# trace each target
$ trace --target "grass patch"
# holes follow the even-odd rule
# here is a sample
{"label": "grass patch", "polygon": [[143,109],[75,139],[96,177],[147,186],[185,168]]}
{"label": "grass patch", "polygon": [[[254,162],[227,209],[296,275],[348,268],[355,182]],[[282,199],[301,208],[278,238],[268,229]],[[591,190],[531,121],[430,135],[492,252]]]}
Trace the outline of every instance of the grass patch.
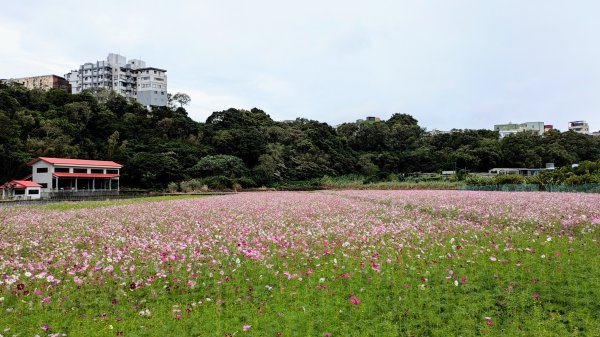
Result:
{"label": "grass patch", "polygon": [[147,202],[167,201],[176,200],[207,197],[207,195],[170,195],[168,196],[157,196],[123,199],[110,199],[98,201],[82,201],[68,202],[70,201],[49,204],[42,206],[35,206],[42,209],[53,210],[66,210],[81,209],[96,208],[116,206],[136,204]]}

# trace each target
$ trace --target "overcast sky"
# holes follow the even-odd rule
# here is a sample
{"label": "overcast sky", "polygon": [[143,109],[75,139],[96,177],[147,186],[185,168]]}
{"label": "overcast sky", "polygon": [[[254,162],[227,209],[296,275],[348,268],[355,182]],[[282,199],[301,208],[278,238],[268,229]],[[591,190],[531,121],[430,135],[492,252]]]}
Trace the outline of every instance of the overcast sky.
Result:
{"label": "overcast sky", "polygon": [[386,119],[394,113],[410,113],[426,129],[492,128],[495,123],[541,121],[565,131],[568,121],[587,120],[593,132],[600,129],[600,1],[508,0],[399,0],[385,1],[321,0],[285,1],[281,0],[111,1],[37,1],[4,1],[0,13],[0,78],[53,74],[63,75],[85,62],[104,60],[110,51],[146,61],[147,65],[167,69],[169,93],[184,92],[193,98],[188,110],[193,120],[204,121],[212,112],[231,108],[262,108],[276,121],[301,117],[323,121],[333,125],[370,116]]}

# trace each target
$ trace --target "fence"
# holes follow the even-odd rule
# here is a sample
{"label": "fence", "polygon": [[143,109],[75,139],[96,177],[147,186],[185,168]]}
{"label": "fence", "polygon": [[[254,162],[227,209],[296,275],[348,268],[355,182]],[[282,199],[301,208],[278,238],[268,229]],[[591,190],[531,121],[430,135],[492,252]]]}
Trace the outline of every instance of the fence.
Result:
{"label": "fence", "polygon": [[81,198],[90,198],[101,199],[117,197],[121,195],[118,190],[97,190],[93,191],[89,190],[60,190],[58,191],[46,192],[42,192],[41,199],[60,200],[69,200]]}
{"label": "fence", "polygon": [[514,184],[492,185],[461,185],[457,188],[461,190],[482,191],[507,191],[530,192],[544,191],[549,192],[568,192],[591,193],[600,193],[600,184],[596,183],[591,183],[587,184],[574,185],[552,184],[547,184],[543,185],[533,184]]}

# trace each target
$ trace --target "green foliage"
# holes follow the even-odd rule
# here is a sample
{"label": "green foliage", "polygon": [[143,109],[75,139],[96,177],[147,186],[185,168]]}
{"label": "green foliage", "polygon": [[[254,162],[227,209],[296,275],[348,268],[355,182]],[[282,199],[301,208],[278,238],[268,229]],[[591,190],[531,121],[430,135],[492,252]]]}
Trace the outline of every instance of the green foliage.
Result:
{"label": "green foliage", "polygon": [[123,176],[125,182],[136,182],[138,186],[145,188],[151,188],[155,189],[163,187],[173,181],[179,181],[182,177],[182,171],[180,166],[176,159],[168,154],[141,152],[134,155],[130,161],[126,172]]}
{"label": "green foliage", "polygon": [[170,182],[167,186],[167,190],[172,193],[180,191],[180,184],[175,182]]}
{"label": "green foliage", "polygon": [[232,178],[238,178],[246,174],[247,170],[242,160],[237,157],[229,155],[216,155],[212,156],[206,156],[199,160],[196,165],[195,165],[187,171],[193,177],[204,177],[220,175]]}
{"label": "green foliage", "polygon": [[510,184],[524,184],[526,180],[525,181],[525,177],[522,176],[517,174],[506,174],[504,175],[499,175],[494,177],[494,180],[495,184],[499,185]]}
{"label": "green foliage", "polygon": [[239,187],[246,188],[254,188],[258,187],[258,185],[255,180],[249,177],[241,177],[239,178],[234,180],[234,184],[237,184],[241,186]]}
{"label": "green foliage", "polygon": [[204,182],[203,180],[199,179],[193,179],[189,180],[183,181],[179,183],[180,191],[185,193],[194,192],[204,192],[208,191],[208,187]]}
{"label": "green foliage", "polygon": [[216,190],[221,190],[232,189],[235,182],[232,178],[224,176],[211,176],[204,179],[203,180],[208,187],[209,189]]}
{"label": "green foliage", "polygon": [[[562,133],[553,131],[541,136],[525,132],[499,139],[497,132],[488,130],[453,130],[447,133],[427,134],[412,115],[394,114],[388,120],[375,123],[345,123],[335,128],[322,122],[300,118],[293,121],[277,122],[261,109],[231,109],[215,112],[203,123],[192,120],[184,108],[191,98],[185,94],[169,95],[169,106],[155,107],[150,110],[113,92],[90,90],[74,95],[58,90],[28,90],[20,86],[0,85],[0,182],[21,178],[31,172],[25,163],[37,156],[63,157],[117,161],[123,165],[122,185],[135,188],[166,189],[168,183],[223,175],[246,189],[255,186],[282,186],[295,181],[317,181],[325,176],[334,177],[356,174],[366,177],[368,185],[399,180],[406,180],[408,174],[449,170],[460,172],[485,172],[494,167],[542,167],[549,161],[561,169],[542,173],[535,183],[540,186],[552,183],[576,184],[597,181],[600,152],[600,138],[569,132]],[[570,165],[578,162],[581,167],[571,170]]]}

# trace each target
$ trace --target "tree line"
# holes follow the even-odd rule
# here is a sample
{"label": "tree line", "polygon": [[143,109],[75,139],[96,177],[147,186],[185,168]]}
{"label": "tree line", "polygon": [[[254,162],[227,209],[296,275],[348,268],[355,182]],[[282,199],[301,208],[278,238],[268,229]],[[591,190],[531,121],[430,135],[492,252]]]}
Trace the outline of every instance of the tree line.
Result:
{"label": "tree line", "polygon": [[23,177],[31,172],[25,163],[38,156],[109,160],[123,164],[121,183],[129,188],[162,189],[170,183],[202,178],[210,184],[221,185],[239,184],[243,187],[273,186],[282,183],[355,174],[377,181],[417,172],[439,172],[443,170],[481,172],[496,167],[542,167],[549,162],[566,167],[579,161],[600,161],[600,138],[571,132],[550,131],[542,136],[533,133],[523,132],[500,139],[498,132],[489,130],[453,130],[448,133],[429,133],[409,114],[395,114],[387,120],[378,122],[348,122],[335,127],[319,121],[300,118],[288,122],[275,121],[265,112],[257,108],[249,110],[229,109],[212,113],[204,123],[191,120],[184,106],[190,101],[187,95],[176,95],[178,106],[172,98],[166,107],[156,107],[150,110],[115,93],[96,91],[85,91],[79,94],[70,94],[57,89],[47,91],[29,90],[19,86],[0,84],[0,182]]}

